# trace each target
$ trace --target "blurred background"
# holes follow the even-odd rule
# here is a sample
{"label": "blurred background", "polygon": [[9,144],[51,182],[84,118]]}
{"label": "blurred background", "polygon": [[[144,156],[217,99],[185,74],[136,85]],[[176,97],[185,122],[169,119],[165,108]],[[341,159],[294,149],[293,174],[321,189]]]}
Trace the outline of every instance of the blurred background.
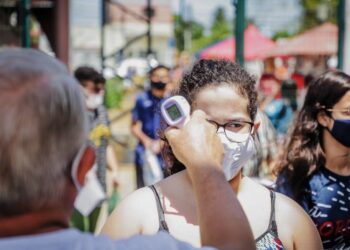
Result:
{"label": "blurred background", "polygon": [[[279,126],[289,111],[286,109],[277,114],[278,104],[273,104],[272,100],[288,99],[292,114],[299,109],[310,77],[318,76],[327,69],[340,69],[350,74],[350,0],[235,0],[98,0],[0,0],[0,48],[7,46],[30,47],[39,49],[62,60],[72,72],[79,66],[88,65],[102,72],[107,81],[105,87],[105,102],[111,123],[112,141],[118,160],[119,170],[119,191],[122,197],[135,189],[135,173],[133,165],[133,152],[136,142],[130,131],[131,111],[134,105],[136,94],[148,86],[147,75],[150,68],[163,64],[169,67],[173,88],[178,84],[183,74],[189,70],[194,61],[200,58],[220,58],[230,60],[235,60],[248,69],[257,79],[261,109],[265,111],[276,131],[276,148],[287,131]],[[264,165],[271,165],[271,159],[267,159]],[[262,173],[269,173],[269,166]]]}

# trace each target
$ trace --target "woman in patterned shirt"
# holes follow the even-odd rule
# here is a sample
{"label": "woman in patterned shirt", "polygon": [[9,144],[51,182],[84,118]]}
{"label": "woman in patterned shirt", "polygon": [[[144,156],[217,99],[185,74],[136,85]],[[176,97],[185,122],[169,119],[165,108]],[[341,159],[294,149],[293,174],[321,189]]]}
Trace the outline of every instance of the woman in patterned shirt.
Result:
{"label": "woman in patterned shirt", "polygon": [[296,121],[290,140],[278,169],[277,190],[296,200],[310,215],[317,227],[325,249],[350,249],[350,121],[350,76],[340,72],[328,72],[312,83],[309,87],[304,104]]}

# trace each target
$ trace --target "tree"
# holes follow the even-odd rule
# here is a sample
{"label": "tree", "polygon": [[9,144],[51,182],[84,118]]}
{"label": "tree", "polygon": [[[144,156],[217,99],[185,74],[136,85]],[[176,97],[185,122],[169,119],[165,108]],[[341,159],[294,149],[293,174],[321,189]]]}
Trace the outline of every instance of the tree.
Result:
{"label": "tree", "polygon": [[292,36],[293,34],[290,33],[286,30],[282,30],[277,32],[273,35],[272,40],[276,41],[283,38],[288,38]]}
{"label": "tree", "polygon": [[224,39],[232,35],[233,31],[232,24],[227,19],[225,14],[225,10],[220,7],[214,11],[214,19],[212,25],[211,24],[210,34],[193,40],[192,48],[192,52],[196,52],[214,43]]}
{"label": "tree", "polygon": [[300,3],[303,9],[302,20],[302,22],[300,26],[300,32],[304,31],[320,24],[327,21],[328,22],[336,23],[336,18],[337,12],[336,14],[337,4],[338,0],[300,0]]}
{"label": "tree", "polygon": [[179,51],[183,51],[184,49],[184,33],[185,29],[190,29],[192,33],[192,40],[194,40],[199,39],[203,37],[204,27],[200,24],[194,21],[185,22],[182,17],[183,16],[177,15],[174,16],[175,28],[175,34],[176,46]]}
{"label": "tree", "polygon": [[232,34],[231,30],[230,29],[230,25],[225,15],[225,12],[223,8],[222,7],[218,7],[220,8],[217,8],[214,14],[214,21],[211,27],[211,35],[213,40],[221,40],[227,37]]}
{"label": "tree", "polygon": [[183,16],[178,15],[174,16],[175,28],[175,32],[176,46],[179,51],[184,51],[184,32],[186,29],[190,29],[192,33],[192,48],[191,52],[196,52],[210,45],[211,44],[224,39],[232,35],[233,31],[231,22],[226,19],[225,11],[221,6],[215,10],[214,15],[214,19],[210,29],[210,33],[208,35],[204,35],[204,26],[194,21],[189,22],[185,22],[182,17]]}

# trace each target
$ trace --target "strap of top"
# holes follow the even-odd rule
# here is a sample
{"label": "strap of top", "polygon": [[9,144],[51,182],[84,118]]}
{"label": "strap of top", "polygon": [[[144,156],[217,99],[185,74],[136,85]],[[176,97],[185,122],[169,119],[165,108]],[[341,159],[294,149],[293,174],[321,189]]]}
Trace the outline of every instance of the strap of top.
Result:
{"label": "strap of top", "polygon": [[274,191],[270,190],[271,204],[271,211],[269,223],[269,230],[273,231],[276,235],[277,236],[278,236],[278,232],[277,227],[275,216],[275,200],[276,196]]}
{"label": "strap of top", "polygon": [[149,186],[149,188],[153,191],[155,198],[157,207],[159,222],[159,231],[164,231],[169,232],[169,230],[166,221],[165,222],[164,212],[159,195],[154,185]]}

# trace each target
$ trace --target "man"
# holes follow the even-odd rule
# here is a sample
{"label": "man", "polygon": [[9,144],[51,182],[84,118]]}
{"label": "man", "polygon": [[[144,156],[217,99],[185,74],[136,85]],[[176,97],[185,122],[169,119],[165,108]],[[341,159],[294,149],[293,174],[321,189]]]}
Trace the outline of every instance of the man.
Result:
{"label": "man", "polygon": [[[161,142],[157,134],[160,127],[160,104],[164,97],[167,91],[167,86],[170,82],[169,69],[163,65],[159,65],[151,70],[149,74],[150,80],[150,89],[143,92],[137,96],[135,106],[132,112],[132,116],[131,131],[138,140],[139,142],[135,150],[135,161],[137,184],[137,189],[145,186],[144,179],[143,167],[145,163],[144,155],[146,149],[157,155],[160,166],[163,167],[164,164],[160,155],[161,147]],[[154,183],[146,183],[147,186]]]}
{"label": "man", "polygon": [[[74,75],[80,84],[85,100],[89,121],[90,138],[96,153],[96,174],[105,194],[110,196],[118,183],[118,166],[114,150],[111,145],[108,144],[108,137],[110,136],[109,125],[109,120],[107,110],[103,104],[104,96],[104,92],[105,78],[93,68],[88,66],[81,66],[75,70]],[[84,231],[94,232],[99,230],[104,223],[108,215],[107,203],[104,203],[100,206],[99,206],[90,213],[88,218],[84,218],[78,211],[74,211],[72,219],[72,226]],[[107,183],[108,180],[113,183]]]}
{"label": "man", "polygon": [[[98,237],[72,229],[68,229],[68,223],[73,207],[74,199],[86,180],[85,175],[89,170],[94,161],[93,150],[86,144],[88,128],[86,121],[85,106],[78,86],[62,64],[53,58],[35,50],[13,49],[4,49],[0,53],[0,143],[0,248],[13,250],[72,249],[76,250],[91,249],[194,249],[187,244],[177,241],[167,234],[161,233],[155,236],[138,236],[124,241],[113,241],[103,236]],[[232,190],[226,181],[220,166],[223,156],[223,149],[221,143],[216,135],[214,126],[206,122],[204,113],[198,111],[182,130],[172,129],[166,134],[177,158],[186,164],[196,194],[203,245],[215,247],[219,249],[255,249],[251,232],[246,218]],[[187,142],[180,145],[180,141]],[[185,140],[192,137],[190,141]]]}

